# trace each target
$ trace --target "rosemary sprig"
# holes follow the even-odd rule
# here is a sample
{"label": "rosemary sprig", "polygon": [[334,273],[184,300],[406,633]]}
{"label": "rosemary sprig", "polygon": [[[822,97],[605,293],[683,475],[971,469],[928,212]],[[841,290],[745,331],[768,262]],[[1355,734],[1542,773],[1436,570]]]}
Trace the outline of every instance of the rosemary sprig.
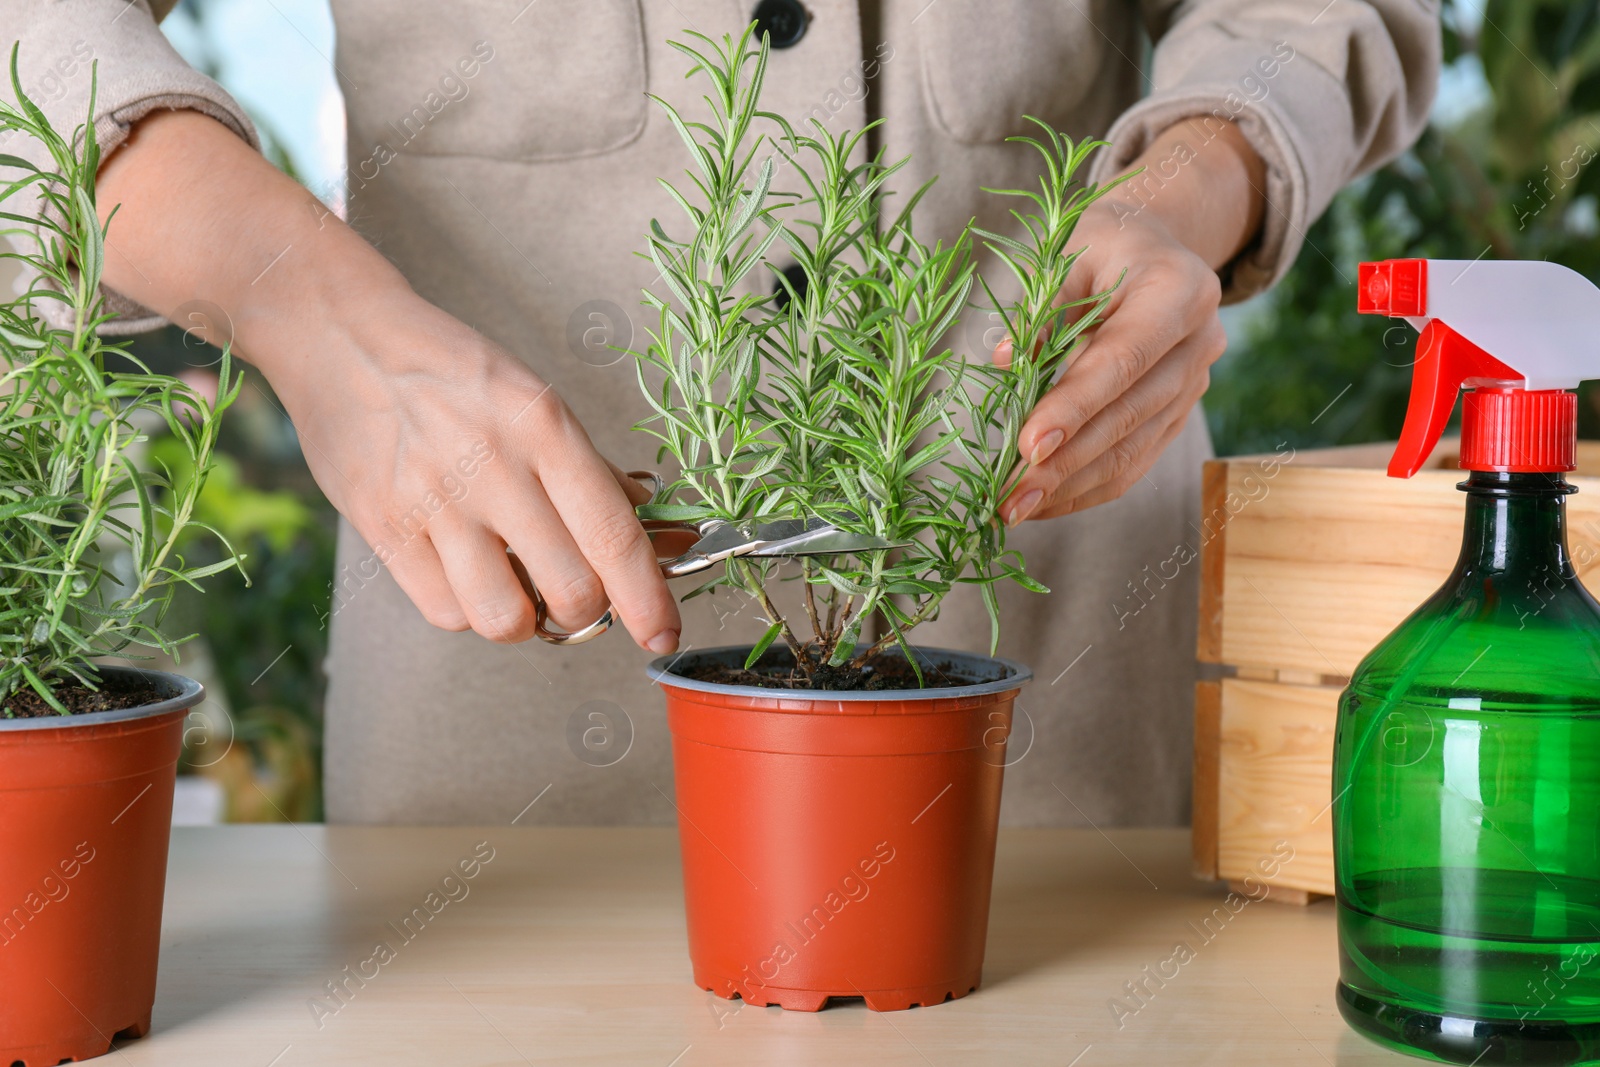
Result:
{"label": "rosemary sprig", "polygon": [[[199,526],[193,511],[214,455],[220,414],[239,393],[228,352],[222,354],[218,400],[213,404],[177,378],[151,372],[96,332],[108,320],[99,291],[105,234],[96,214],[95,184],[100,154],[92,121],[95,92],[91,87],[90,121],[63,138],[21,88],[14,45],[9,68],[15,103],[0,100],[0,135],[20,133],[42,146],[49,161],[43,168],[17,155],[0,155],[7,177],[0,185],[1,257],[21,261],[33,281],[28,291],[0,303],[0,602],[0,700],[27,685],[60,714],[68,711],[52,690],[67,680],[97,686],[93,660],[141,644],[171,653],[184,639],[165,636],[160,628],[176,587],[240,565],[230,547],[222,561],[188,567],[175,549],[187,530]],[[183,446],[191,473],[179,480],[166,470],[142,470],[134,459],[150,425],[163,425]],[[70,327],[53,327],[40,313],[45,302],[65,304]],[[46,209],[37,217],[12,207],[33,197]]]}
{"label": "rosemary sprig", "polygon": [[[914,214],[931,181],[891,211],[887,182],[906,160],[859,159],[866,130],[832,134],[819,120],[802,130],[758,107],[768,48],[747,30],[738,40],[691,34],[676,46],[710,85],[708,119],[694,122],[659,100],[695,162],[687,189],[662,181],[682,213],[688,237],[676,240],[653,221],[647,252],[668,293],[644,295],[658,320],[638,361],[640,385],[655,412],[640,428],[655,435],[683,473],[644,517],[755,520],[780,516],[819,516],[847,530],[872,534],[911,547],[803,561],[805,637],[777,607],[769,586],[783,575],[767,561],[740,560],[688,596],[732,585],[759,602],[767,625],[746,666],[781,637],[807,675],[826,664],[860,666],[893,644],[906,648],[908,631],[936,616],[943,599],[958,582],[980,585],[992,620],[991,652],[1000,634],[995,584],[1010,579],[1039,592],[997,518],[997,508],[1020,472],[1016,440],[1023,421],[1098,320],[1110,293],[1065,305],[1057,297],[1077,256],[1065,251],[1077,219],[1104,188],[1079,186],[1075,175],[1097,143],[1075,144],[1040,121],[1044,139],[1021,138],[1045,159],[1039,191],[988,190],[1030,200],[1033,212],[1013,211],[1023,230],[1020,239],[967,227],[952,241],[927,244],[915,233]],[[1007,368],[967,362],[944,343],[965,310],[975,283],[974,234],[1020,279],[1023,296],[1000,310],[1018,355]],[[779,239],[807,283],[796,287],[776,268],[773,249]],[[778,174],[793,175],[802,188],[792,193],[772,189]],[[760,292],[769,277],[778,279],[782,301]],[[755,134],[760,119],[773,122],[777,136]]]}

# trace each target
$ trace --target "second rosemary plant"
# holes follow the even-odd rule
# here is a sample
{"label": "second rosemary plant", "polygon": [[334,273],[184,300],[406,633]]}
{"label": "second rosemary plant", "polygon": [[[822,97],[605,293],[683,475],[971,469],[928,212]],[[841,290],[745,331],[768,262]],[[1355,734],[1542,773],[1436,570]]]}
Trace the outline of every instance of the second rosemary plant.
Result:
{"label": "second rosemary plant", "polygon": [[[915,233],[915,209],[931,182],[897,204],[886,192],[887,180],[907,162],[862,155],[867,130],[832,133],[817,120],[804,130],[758,108],[768,51],[747,32],[738,40],[690,34],[675,46],[707,84],[708,115],[691,118],[659,99],[693,161],[688,187],[661,181],[683,213],[679,225],[652,224],[647,251],[666,289],[644,295],[657,317],[638,361],[640,385],[655,413],[641,428],[656,436],[682,472],[641,517],[746,521],[813,516],[911,548],[802,561],[783,570],[803,583],[786,615],[774,595],[780,567],[738,558],[684,599],[726,587],[753,598],[767,621],[746,666],[781,639],[803,682],[825,668],[861,668],[930,619],[956,583],[977,584],[991,617],[991,653],[1000,633],[995,584],[1009,580],[1043,593],[1007,540],[996,510],[1021,471],[1016,443],[1021,424],[1098,319],[1109,292],[1067,305],[1057,298],[1075,258],[1066,248],[1080,213],[1107,188],[1081,185],[1076,175],[1097,142],[1074,143],[1039,121],[1039,138],[1020,138],[1040,153],[1045,169],[1037,190],[988,190],[1021,200],[1016,238],[969,227],[951,241],[928,244]],[[974,294],[973,240],[982,241],[1020,282],[1021,298],[1002,306],[982,283],[1018,353],[1008,368],[966,361],[944,343]],[[778,256],[799,266],[806,284],[794,287],[776,266]],[[782,131],[771,139],[753,130],[763,119]],[[764,295],[776,276],[782,297]],[[798,189],[775,191],[778,176]]]}
{"label": "second rosemary plant", "polygon": [[[0,155],[5,181],[0,184],[0,257],[22,262],[33,284],[22,294],[0,302],[0,658],[0,710],[21,691],[29,691],[53,713],[69,713],[58,693],[66,685],[99,687],[94,660],[145,646],[171,652],[179,641],[160,629],[175,589],[240,564],[225,542],[223,560],[200,565],[187,565],[177,549],[185,534],[203,526],[193,515],[216,445],[220,414],[236,397],[240,382],[225,351],[220,362],[218,398],[211,402],[179,379],[150,371],[96,332],[108,320],[99,286],[106,238],[94,202],[99,153],[92,120],[67,137],[56,130],[20,86],[15,46],[9,69],[14,102],[0,101],[0,136],[26,138],[39,148],[43,166],[17,155]],[[140,464],[139,455],[152,427],[164,427],[181,446],[188,472],[182,477]],[[42,217],[26,214],[32,196],[43,202]]]}

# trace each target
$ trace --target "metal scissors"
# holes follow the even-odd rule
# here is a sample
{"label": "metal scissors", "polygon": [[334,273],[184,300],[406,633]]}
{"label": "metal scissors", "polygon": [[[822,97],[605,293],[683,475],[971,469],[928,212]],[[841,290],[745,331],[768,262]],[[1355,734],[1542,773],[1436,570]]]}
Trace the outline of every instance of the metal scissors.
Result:
{"label": "metal scissors", "polygon": [[[716,518],[693,522],[666,520],[642,520],[646,532],[699,535],[693,545],[681,555],[658,561],[663,577],[669,579],[698,573],[731,558],[782,558],[853,553],[902,547],[906,545],[874,536],[847,532],[819,517],[782,519],[769,522],[740,525]],[[549,643],[559,645],[581,644],[605,632],[616,621],[609,605],[599,619],[578,630],[566,632],[549,630],[546,603],[530,582],[529,588],[536,608],[536,636]],[[658,493],[663,480],[653,472],[633,471],[628,476],[654,485]]]}

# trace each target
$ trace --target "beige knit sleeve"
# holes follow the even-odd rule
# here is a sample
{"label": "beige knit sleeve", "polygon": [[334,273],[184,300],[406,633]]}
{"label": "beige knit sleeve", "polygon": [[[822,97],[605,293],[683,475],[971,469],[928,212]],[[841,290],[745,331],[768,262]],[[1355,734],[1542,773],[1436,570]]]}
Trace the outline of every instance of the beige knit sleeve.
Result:
{"label": "beige knit sleeve", "polygon": [[[1267,164],[1267,205],[1263,228],[1256,241],[1223,271],[1226,302],[1241,300],[1275,283],[1295,260],[1309,227],[1343,185],[1398,155],[1422,133],[1435,93],[1442,56],[1438,0],[1141,0],[1147,24],[1155,44],[1147,96],[1117,119],[1107,137],[1112,146],[1098,154],[1092,177],[1101,181],[1127,167],[1159,133],[1180,120],[1211,117],[1233,120]],[[1175,177],[1179,160],[1152,168],[1137,180],[1145,196],[1157,195],[1164,174]]]}
{"label": "beige knit sleeve", "polygon": [[[8,0],[0,6],[0,42],[19,42],[18,71],[23,91],[39,106],[56,129],[66,135],[86,123],[92,83],[97,84],[94,126],[104,160],[126,139],[134,123],[157,109],[193,109],[212,117],[259,149],[256,131],[241,106],[216,84],[189,66],[166,41],[146,0]],[[133,333],[159,326],[163,318],[107,289],[107,309],[119,317],[105,328],[106,333]],[[0,149],[42,165],[47,161],[41,148],[19,133]],[[109,239],[115,245],[115,221]],[[9,83],[1,91],[11,96]]]}

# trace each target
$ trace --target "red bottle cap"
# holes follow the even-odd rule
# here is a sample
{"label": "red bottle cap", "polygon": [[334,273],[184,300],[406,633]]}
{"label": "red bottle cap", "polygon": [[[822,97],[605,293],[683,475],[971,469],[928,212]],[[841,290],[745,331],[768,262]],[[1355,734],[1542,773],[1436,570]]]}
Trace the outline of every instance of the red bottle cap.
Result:
{"label": "red bottle cap", "polygon": [[1479,387],[1464,394],[1460,468],[1475,471],[1546,473],[1565,472],[1575,470],[1577,394],[1565,390],[1529,391],[1520,389]]}

